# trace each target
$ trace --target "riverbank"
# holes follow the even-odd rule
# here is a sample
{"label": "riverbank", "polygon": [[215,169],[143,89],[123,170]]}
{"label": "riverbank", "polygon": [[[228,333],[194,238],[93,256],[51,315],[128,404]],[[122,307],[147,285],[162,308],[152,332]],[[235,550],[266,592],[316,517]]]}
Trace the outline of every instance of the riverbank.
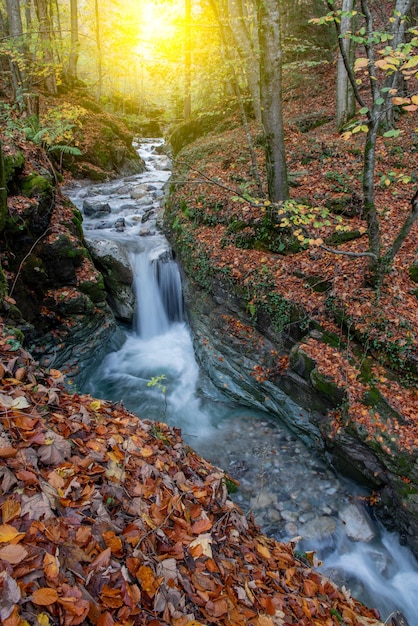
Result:
{"label": "riverbank", "polygon": [[[295,433],[327,453],[340,471],[366,483],[374,493],[373,506],[387,524],[393,523],[411,549],[418,553],[418,439],[416,375],[417,351],[416,284],[413,279],[416,228],[399,253],[393,269],[378,294],[364,282],[367,259],[335,255],[318,247],[311,249],[293,248],[267,209],[247,203],[232,190],[251,194],[251,166],[242,131],[238,127],[225,131],[223,127],[185,148],[178,156],[166,212],[166,230],[189,281],[186,292],[199,362],[212,379],[234,397],[245,398],[255,406],[275,412]],[[326,125],[314,131],[312,137],[290,125],[287,130],[292,151],[291,168],[295,170],[293,195],[309,204],[332,202],[347,200],[343,223],[354,236],[339,244],[340,251],[357,252],[364,248],[365,223],[359,211],[348,211],[350,186],[344,191],[326,182],[350,175],[350,182],[360,175],[360,161],[354,157],[359,146],[351,146],[350,171],[342,138]],[[378,190],[387,213],[382,225],[388,237],[399,221],[399,215],[409,210],[405,188],[385,200],[386,185]],[[327,225],[317,233],[324,238],[329,234]],[[309,167],[302,165],[310,154]],[[261,148],[256,149],[262,163]]]}

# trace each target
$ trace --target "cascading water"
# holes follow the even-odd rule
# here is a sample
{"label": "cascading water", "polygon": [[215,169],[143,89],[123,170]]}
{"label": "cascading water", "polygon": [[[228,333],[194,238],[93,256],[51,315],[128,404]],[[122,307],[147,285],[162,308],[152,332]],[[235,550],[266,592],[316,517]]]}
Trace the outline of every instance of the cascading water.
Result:
{"label": "cascading water", "polygon": [[[251,509],[263,530],[281,540],[300,534],[307,537],[312,527],[322,529],[322,538],[305,539],[300,549],[315,549],[324,561],[324,571],[336,581],[350,587],[355,596],[380,610],[383,619],[395,610],[403,611],[411,626],[418,626],[415,604],[418,597],[418,566],[411,554],[399,544],[398,538],[369,520],[373,535],[366,541],[349,539],[346,526],[339,520],[341,508],[352,506],[355,490],[348,490],[324,462],[266,414],[232,404],[208,383],[202,384],[189,331],[184,321],[180,275],[176,263],[171,259],[168,244],[156,227],[156,218],[144,221],[145,212],[156,210],[161,189],[168,178],[166,159],[155,151],[160,141],[151,140],[137,148],[148,165],[148,171],[125,181],[68,193],[81,209],[84,193],[109,203],[112,212],[107,221],[85,219],[86,238],[107,238],[127,248],[135,277],[136,308],[133,329],[127,332],[125,342],[118,351],[110,353],[93,373],[85,390],[96,396],[122,403],[140,417],[164,421],[182,428],[184,436],[196,450],[240,480],[240,488],[235,497],[244,510]],[[149,186],[149,204],[142,199],[135,205],[126,194],[126,185]],[[115,217],[124,219],[124,232],[115,231]],[[205,387],[206,392],[200,398],[196,389]]]}

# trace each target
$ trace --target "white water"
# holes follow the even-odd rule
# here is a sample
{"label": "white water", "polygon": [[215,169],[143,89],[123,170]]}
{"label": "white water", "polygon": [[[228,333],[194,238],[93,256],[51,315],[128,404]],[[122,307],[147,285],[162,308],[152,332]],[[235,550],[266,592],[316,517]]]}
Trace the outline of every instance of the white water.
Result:
{"label": "white water", "polygon": [[[212,397],[204,401],[198,396],[199,370],[195,358],[190,333],[184,321],[180,277],[176,264],[167,257],[168,244],[159,233],[139,239],[143,226],[132,210],[120,209],[124,199],[112,199],[112,212],[125,217],[127,227],[124,233],[115,232],[111,221],[98,231],[92,220],[87,220],[87,236],[114,239],[126,242],[136,278],[134,287],[136,295],[137,307],[133,330],[126,332],[126,341],[119,351],[110,353],[97,368],[90,380],[88,391],[99,397],[122,403],[140,417],[164,421],[181,428],[184,436],[197,450],[204,450],[209,459],[213,450],[215,462],[229,470],[228,446],[232,446],[225,424],[241,423],[243,416],[258,423],[269,418],[248,408],[232,405],[218,392],[212,391]],[[418,626],[416,605],[418,601],[418,566],[411,553],[400,545],[397,537],[380,528],[374,541],[369,544],[348,540],[340,523],[338,531],[325,546],[313,545],[324,562],[324,571],[336,581],[351,588],[353,594],[371,606],[378,607],[384,620],[392,611],[401,610],[407,618],[410,626]],[[138,151],[148,163],[148,172],[137,177],[137,183],[150,182],[160,190],[169,174],[158,170],[161,158],[154,153],[154,144],[148,143]],[[238,461],[244,457],[256,466],[260,463],[260,452],[254,447],[254,440],[240,427],[239,437],[232,440],[239,443]],[[308,468],[297,490],[297,497],[301,499],[312,496],[314,478]],[[293,454],[287,476],[295,474],[301,462],[297,455]],[[250,507],[251,495],[247,501],[240,499],[243,507]],[[284,484],[290,479],[280,472],[279,476]],[[158,383],[150,386],[151,379],[162,376]],[[273,427],[279,436],[282,431],[278,424]],[[275,490],[276,484],[272,479],[268,487]],[[320,491],[317,495],[319,509],[322,496]],[[253,493],[257,494],[257,484],[253,481]]]}

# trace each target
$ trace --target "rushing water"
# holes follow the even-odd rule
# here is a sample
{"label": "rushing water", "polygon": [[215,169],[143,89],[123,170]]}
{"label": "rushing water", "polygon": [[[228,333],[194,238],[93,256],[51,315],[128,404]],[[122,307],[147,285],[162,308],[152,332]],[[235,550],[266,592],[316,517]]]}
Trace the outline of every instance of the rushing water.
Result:
{"label": "rushing water", "polygon": [[[180,276],[166,240],[157,229],[158,208],[163,186],[169,177],[166,157],[158,154],[159,140],[151,140],[137,147],[148,166],[145,173],[122,181],[70,190],[69,195],[81,209],[86,198],[105,201],[112,209],[105,218],[85,218],[86,239],[109,239],[123,244],[128,251],[135,277],[136,311],[132,329],[126,332],[126,341],[120,349],[107,355],[94,371],[85,390],[99,397],[120,402],[140,416],[164,421],[182,428],[184,438],[199,452],[240,480],[240,489],[233,497],[246,510],[251,511],[264,531],[282,541],[301,534],[300,550],[314,549],[323,561],[323,571],[369,605],[379,608],[383,620],[395,610],[401,610],[412,626],[418,626],[416,603],[418,596],[418,564],[408,550],[400,545],[396,535],[390,534],[369,517],[359,503],[364,495],[360,489],[339,479],[325,462],[267,414],[231,403],[201,375],[195,359],[191,337],[184,319]],[[131,188],[147,184],[148,195],[132,203]],[[122,220],[123,230],[115,228],[116,220]]]}

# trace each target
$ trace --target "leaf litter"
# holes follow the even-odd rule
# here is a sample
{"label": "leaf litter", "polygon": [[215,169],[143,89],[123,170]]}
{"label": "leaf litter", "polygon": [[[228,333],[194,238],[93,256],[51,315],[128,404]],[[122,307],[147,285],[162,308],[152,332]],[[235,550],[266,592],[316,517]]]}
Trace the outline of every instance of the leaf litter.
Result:
{"label": "leaf litter", "polygon": [[[94,624],[98,626],[146,624],[152,626],[171,624],[178,626],[226,625],[279,626],[290,624],[335,626],[340,623],[354,626],[380,624],[376,612],[365,607],[343,590],[294,556],[293,545],[281,543],[262,535],[258,527],[228,497],[226,483],[231,477],[202,458],[183,442],[179,429],[141,419],[114,404],[67,392],[57,371],[41,370],[26,351],[19,349],[11,366],[7,330],[1,323],[0,348],[0,395],[9,399],[0,408],[0,619],[5,626]],[[50,389],[54,390],[54,403],[48,401]]]}

